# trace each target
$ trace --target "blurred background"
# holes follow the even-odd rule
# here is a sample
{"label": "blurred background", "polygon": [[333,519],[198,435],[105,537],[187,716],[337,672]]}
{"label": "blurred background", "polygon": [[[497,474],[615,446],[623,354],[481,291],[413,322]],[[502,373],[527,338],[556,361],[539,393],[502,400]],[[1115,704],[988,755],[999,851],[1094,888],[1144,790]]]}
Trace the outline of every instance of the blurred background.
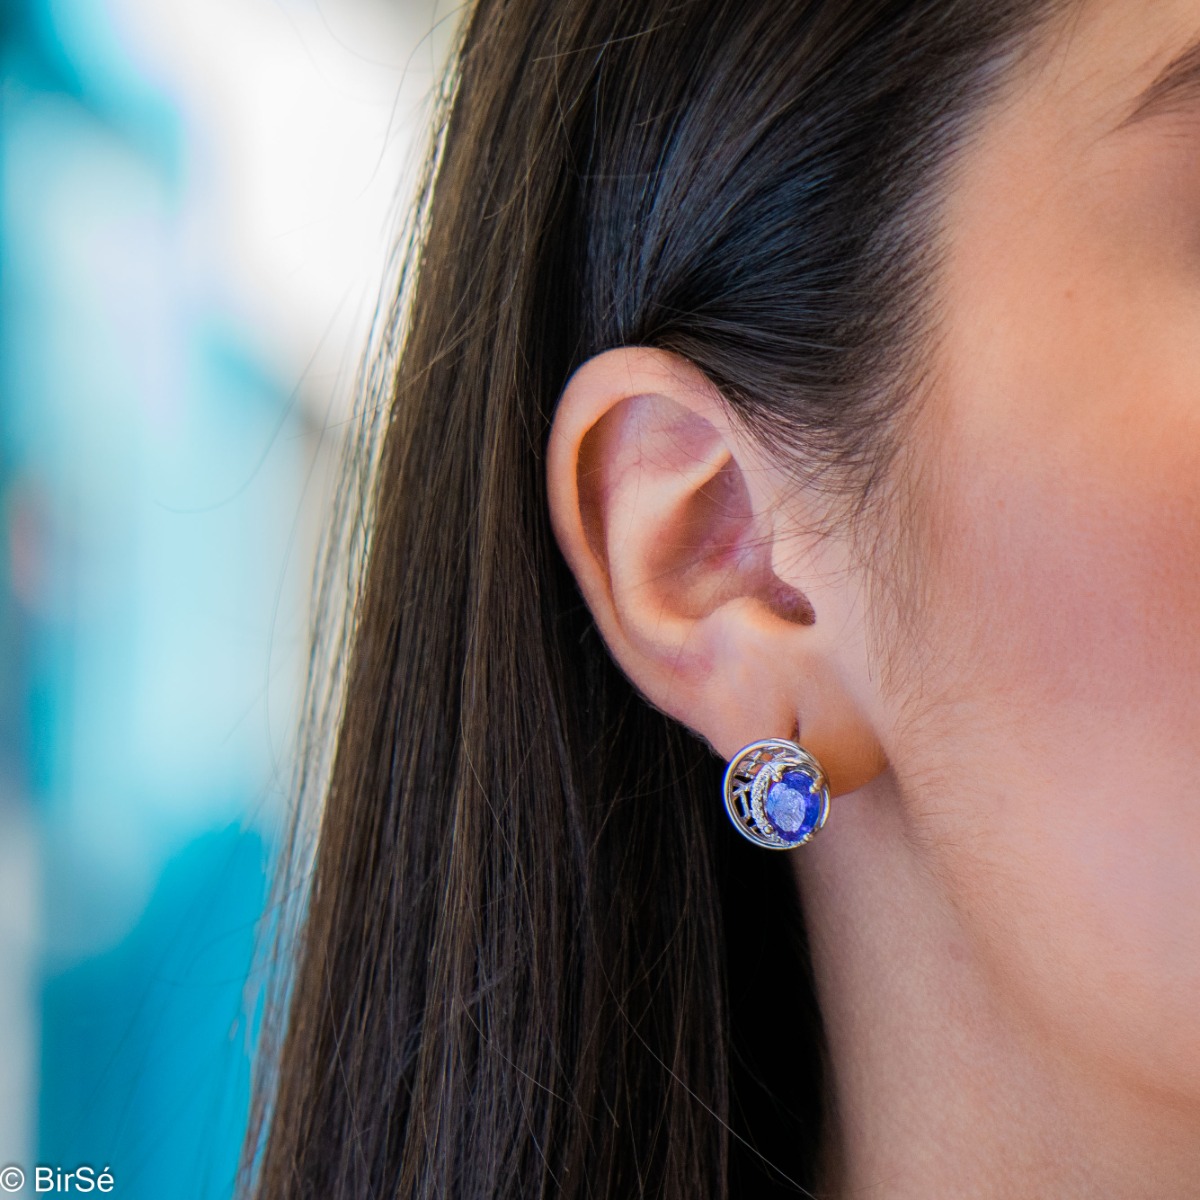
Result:
{"label": "blurred background", "polygon": [[246,1112],[256,984],[250,969],[276,834],[286,805],[308,638],[312,563],[388,247],[423,152],[432,91],[453,35],[454,5],[438,0],[5,0],[0,9],[3,103],[0,113],[0,804],[0,1167],[18,1163],[30,1178],[15,1195],[34,1195],[33,1165],[110,1171],[118,1198],[229,1196]]}

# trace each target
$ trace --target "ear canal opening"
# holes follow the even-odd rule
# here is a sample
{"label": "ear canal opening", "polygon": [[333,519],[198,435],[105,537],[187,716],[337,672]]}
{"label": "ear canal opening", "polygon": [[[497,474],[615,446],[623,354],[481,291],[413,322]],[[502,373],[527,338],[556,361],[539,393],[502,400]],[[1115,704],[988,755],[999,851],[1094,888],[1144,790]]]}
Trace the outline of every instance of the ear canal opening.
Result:
{"label": "ear canal opening", "polygon": [[762,599],[774,614],[791,623],[808,626],[816,623],[816,612],[808,598],[802,592],[776,577]]}

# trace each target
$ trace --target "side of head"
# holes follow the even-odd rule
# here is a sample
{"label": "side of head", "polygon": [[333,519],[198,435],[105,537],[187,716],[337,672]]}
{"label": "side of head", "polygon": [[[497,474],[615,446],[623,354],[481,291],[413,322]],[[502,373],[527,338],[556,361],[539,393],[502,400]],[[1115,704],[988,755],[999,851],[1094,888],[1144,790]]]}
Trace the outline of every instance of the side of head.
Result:
{"label": "side of head", "polygon": [[[954,548],[929,513],[939,486],[913,447],[938,420],[947,282],[962,265],[945,233],[955,170],[993,100],[1064,5],[1050,0],[814,0],[802,3],[483,0],[468,14],[393,331],[398,355],[387,378],[382,442],[370,465],[369,542],[277,1094],[264,1102],[248,1148],[266,1133],[259,1195],[397,1195],[710,1197],[814,1181],[823,1116],[822,1039],[788,864],[756,857],[721,824],[718,758],[759,737],[799,735],[828,767],[835,798],[907,796],[948,768],[931,755],[897,774],[897,757],[947,681],[919,615]],[[896,800],[890,818],[917,841],[939,828]]]}

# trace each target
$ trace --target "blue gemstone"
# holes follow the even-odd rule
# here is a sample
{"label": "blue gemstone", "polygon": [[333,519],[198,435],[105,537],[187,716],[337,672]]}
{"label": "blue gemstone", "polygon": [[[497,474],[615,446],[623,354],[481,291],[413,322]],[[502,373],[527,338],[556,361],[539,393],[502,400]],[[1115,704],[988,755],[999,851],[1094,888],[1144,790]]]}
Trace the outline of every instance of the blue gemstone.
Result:
{"label": "blue gemstone", "polygon": [[799,771],[788,771],[768,789],[764,803],[764,811],[780,838],[789,842],[800,842],[812,831],[820,817],[821,807],[821,795],[810,777]]}

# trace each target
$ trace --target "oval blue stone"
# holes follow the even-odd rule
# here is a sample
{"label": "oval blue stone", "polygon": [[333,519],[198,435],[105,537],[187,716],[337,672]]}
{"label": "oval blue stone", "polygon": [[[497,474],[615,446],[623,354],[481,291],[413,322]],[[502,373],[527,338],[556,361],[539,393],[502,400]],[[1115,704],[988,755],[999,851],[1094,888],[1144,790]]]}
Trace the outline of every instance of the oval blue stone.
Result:
{"label": "oval blue stone", "polygon": [[819,819],[821,809],[820,794],[815,788],[810,777],[799,771],[788,771],[768,789],[764,802],[764,810],[773,827],[782,839],[789,842],[800,842],[811,832]]}

